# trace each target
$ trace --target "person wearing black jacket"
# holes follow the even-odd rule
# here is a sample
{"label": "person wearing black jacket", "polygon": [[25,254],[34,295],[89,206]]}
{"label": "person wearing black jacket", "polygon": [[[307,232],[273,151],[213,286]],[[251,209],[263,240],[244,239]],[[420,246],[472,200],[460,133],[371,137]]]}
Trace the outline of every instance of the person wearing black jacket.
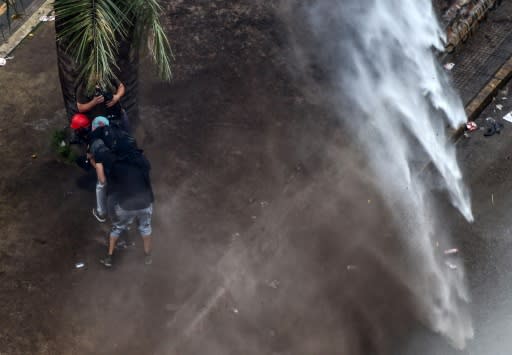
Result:
{"label": "person wearing black jacket", "polygon": [[141,150],[137,148],[135,140],[125,132],[120,132],[121,136],[113,137],[115,133],[106,126],[102,126],[93,132],[93,141],[91,145],[91,159],[96,170],[99,181],[108,182],[108,193],[113,194],[115,203],[113,223],[109,238],[107,255],[99,260],[106,267],[111,267],[113,263],[112,258],[118,238],[128,227],[132,222],[137,221],[139,232],[144,242],[145,264],[151,264],[152,238],[152,228],[151,223],[154,197],[149,174],[151,167],[149,162]]}

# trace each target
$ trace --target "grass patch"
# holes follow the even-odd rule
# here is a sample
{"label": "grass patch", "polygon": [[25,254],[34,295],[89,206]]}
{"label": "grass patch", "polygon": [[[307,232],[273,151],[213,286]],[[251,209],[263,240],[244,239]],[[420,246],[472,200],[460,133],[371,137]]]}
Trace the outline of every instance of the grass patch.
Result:
{"label": "grass patch", "polygon": [[53,134],[51,140],[51,145],[55,152],[65,161],[70,163],[74,163],[78,157],[78,155],[71,147],[69,143],[68,136],[66,129],[62,129],[60,130],[56,130]]}

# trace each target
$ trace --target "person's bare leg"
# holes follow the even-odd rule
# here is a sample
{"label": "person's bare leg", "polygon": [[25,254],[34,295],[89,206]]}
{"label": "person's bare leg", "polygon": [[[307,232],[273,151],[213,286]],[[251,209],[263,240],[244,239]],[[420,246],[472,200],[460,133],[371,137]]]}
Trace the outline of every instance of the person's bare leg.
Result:
{"label": "person's bare leg", "polygon": [[151,235],[147,235],[142,237],[144,245],[144,251],[146,255],[150,255],[152,250],[152,239]]}
{"label": "person's bare leg", "polygon": [[107,256],[104,257],[100,259],[100,261],[104,266],[109,268],[113,265],[112,261],[112,257],[115,247],[118,237],[116,236],[110,235],[109,238],[109,243]]}
{"label": "person's bare leg", "polygon": [[112,256],[115,249],[115,246],[117,242],[118,238],[119,237],[113,236],[111,235],[109,238],[109,242],[108,255]]}
{"label": "person's bare leg", "polygon": [[145,260],[145,264],[148,265],[152,264],[152,259],[151,255],[152,247],[152,239],[151,235],[147,235],[142,237],[144,245]]}

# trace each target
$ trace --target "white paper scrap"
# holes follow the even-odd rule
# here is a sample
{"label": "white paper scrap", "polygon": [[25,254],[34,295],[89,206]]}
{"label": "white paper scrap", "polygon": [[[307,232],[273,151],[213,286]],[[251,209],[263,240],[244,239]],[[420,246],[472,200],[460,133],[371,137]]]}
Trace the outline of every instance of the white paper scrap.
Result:
{"label": "white paper scrap", "polygon": [[512,112],[510,112],[504,116],[503,119],[507,121],[512,123]]}

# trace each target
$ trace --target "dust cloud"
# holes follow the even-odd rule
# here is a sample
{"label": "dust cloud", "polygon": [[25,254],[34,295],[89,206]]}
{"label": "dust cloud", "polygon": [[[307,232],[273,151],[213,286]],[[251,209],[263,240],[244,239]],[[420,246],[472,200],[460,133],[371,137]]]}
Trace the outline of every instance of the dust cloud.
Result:
{"label": "dust cloud", "polygon": [[[437,100],[447,93],[433,56],[427,66],[437,78],[422,89],[388,86],[394,68],[370,67],[371,74],[382,79],[382,88],[374,84],[372,75],[361,79],[350,55],[357,39],[361,63],[372,62],[364,57],[364,44],[353,24],[353,9],[365,14],[356,1],[304,2],[302,7],[287,1],[173,2],[173,32],[178,43],[195,44],[176,70],[180,82],[170,87],[156,85],[147,92],[141,129],[146,135],[138,138],[151,161],[156,196],[154,233],[155,237],[154,266],[145,271],[128,252],[121,256],[115,274],[102,276],[109,289],[89,275],[82,289],[99,289],[102,303],[95,308],[86,303],[86,311],[98,309],[95,315],[110,319],[101,329],[88,328],[88,339],[104,339],[109,329],[120,328],[103,348],[106,353],[204,354],[208,355],[389,354],[413,328],[421,323],[449,337],[459,348],[471,334],[471,324],[462,308],[467,299],[461,266],[453,273],[438,262],[434,243],[450,239],[429,198],[432,183],[450,192],[453,202],[469,220],[471,212],[452,151],[443,138],[443,116],[455,126],[463,117],[454,95],[447,102]],[[432,181],[417,172],[431,158],[436,162]],[[411,94],[410,106],[393,106],[397,94]],[[397,86],[408,79],[406,70],[395,78]],[[398,50],[379,59],[403,58]],[[435,25],[422,22],[432,35],[437,33]],[[272,16],[265,12],[269,2],[275,6]],[[225,43],[224,51],[217,51],[220,37]],[[112,298],[110,289],[119,290]],[[377,47],[384,50],[389,42]]]}

